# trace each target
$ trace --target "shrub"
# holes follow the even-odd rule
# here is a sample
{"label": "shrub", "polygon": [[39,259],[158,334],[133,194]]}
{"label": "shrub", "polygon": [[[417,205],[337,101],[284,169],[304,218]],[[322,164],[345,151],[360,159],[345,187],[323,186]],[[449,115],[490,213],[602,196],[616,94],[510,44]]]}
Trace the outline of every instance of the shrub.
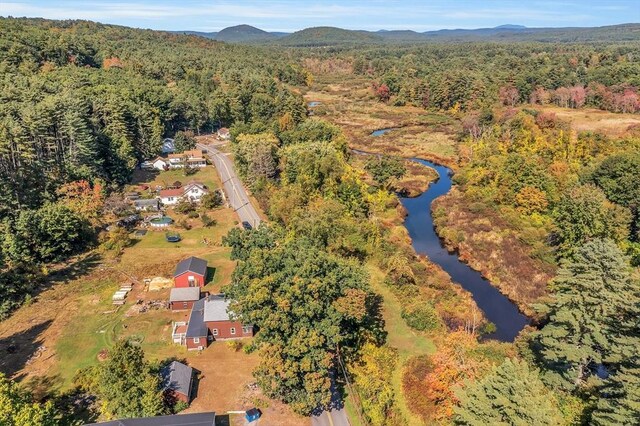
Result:
{"label": "shrub", "polygon": [[241,349],[243,348],[243,344],[241,341],[237,340],[230,340],[228,341],[227,342],[227,346],[232,350],[235,352],[237,352]]}
{"label": "shrub", "polygon": [[199,213],[195,211],[191,211],[187,213],[187,217],[190,218],[195,218],[199,217]]}
{"label": "shrub", "polygon": [[187,402],[180,400],[178,400],[173,407],[173,411],[175,415],[176,414],[182,411],[183,411],[189,407],[189,405]]}
{"label": "shrub", "polygon": [[212,209],[221,206],[223,202],[223,198],[221,192],[217,190],[204,195],[201,199],[201,203],[204,208],[208,209]]}
{"label": "shrub", "polygon": [[183,219],[178,222],[178,226],[186,230],[190,230],[192,227],[187,221]]}
{"label": "shrub", "polygon": [[431,304],[424,303],[422,304],[414,304],[403,309],[402,314],[403,318],[409,326],[417,330],[426,331],[434,330],[440,327],[441,321],[435,309]]}
{"label": "shrub", "polygon": [[217,221],[208,216],[206,213],[202,213],[200,217],[203,224],[203,226],[207,227],[214,226],[217,224]]}
{"label": "shrub", "polygon": [[179,213],[183,214],[187,214],[191,212],[195,211],[196,207],[195,204],[189,201],[184,200],[180,202],[175,206],[174,210]]}

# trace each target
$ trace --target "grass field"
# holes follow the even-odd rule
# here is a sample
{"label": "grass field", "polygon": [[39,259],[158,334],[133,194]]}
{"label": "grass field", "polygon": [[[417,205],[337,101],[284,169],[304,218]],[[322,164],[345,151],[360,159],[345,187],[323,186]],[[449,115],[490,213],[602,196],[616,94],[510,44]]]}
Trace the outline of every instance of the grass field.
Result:
{"label": "grass field", "polygon": [[[200,372],[199,391],[190,408],[190,412],[242,410],[257,406],[263,411],[265,420],[269,424],[286,426],[306,421],[294,414],[287,406],[264,397],[247,386],[253,379],[251,373],[258,360],[258,356],[233,351],[223,342],[216,342],[201,353],[187,351],[171,342],[171,322],[188,318],[188,312],[172,312],[164,308],[138,312],[139,302],[167,302],[169,290],[147,291],[143,283],[144,278],[162,277],[171,278],[177,262],[190,255],[205,258],[209,263],[209,275],[205,291],[217,292],[230,281],[236,263],[230,260],[230,250],[222,245],[222,238],[233,227],[238,226],[237,215],[230,209],[223,207],[205,212],[217,223],[205,229],[200,218],[190,219],[169,209],[167,214],[175,220],[171,230],[180,233],[182,240],[178,243],[167,243],[164,230],[149,229],[145,236],[138,238],[118,257],[96,252],[90,255],[91,262],[81,258],[71,260],[67,266],[31,304],[22,307],[0,325],[0,370],[22,381],[38,381],[47,384],[47,391],[64,391],[72,388],[72,380],[78,369],[97,364],[102,353],[107,350],[120,338],[130,338],[142,346],[148,359],[156,361],[172,358],[183,359]],[[136,175],[136,185],[163,185],[178,180],[185,183],[192,179],[205,183],[210,189],[221,186],[214,168],[208,167],[185,179],[180,170]],[[135,284],[124,305],[119,307],[111,304],[112,294],[125,282]],[[230,416],[231,424],[245,424],[241,418]],[[185,229],[175,224],[184,221],[191,229]]]}

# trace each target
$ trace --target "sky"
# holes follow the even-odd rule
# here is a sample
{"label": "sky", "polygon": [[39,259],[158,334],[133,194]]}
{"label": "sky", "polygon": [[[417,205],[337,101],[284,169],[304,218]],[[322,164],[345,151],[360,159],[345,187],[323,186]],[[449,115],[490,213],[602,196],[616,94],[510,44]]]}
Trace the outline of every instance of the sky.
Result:
{"label": "sky", "polygon": [[635,22],[640,22],[640,0],[426,0],[297,0],[173,0],[81,0],[0,0],[0,16],[29,17],[42,17],[52,19],[82,19],[141,28],[168,30],[217,31],[228,26],[248,24],[270,31],[283,31],[290,32],[313,26],[334,26],[350,29],[374,30],[385,29],[389,30],[408,29],[419,31],[460,28],[483,28],[506,24],[517,24],[532,27],[596,26]]}

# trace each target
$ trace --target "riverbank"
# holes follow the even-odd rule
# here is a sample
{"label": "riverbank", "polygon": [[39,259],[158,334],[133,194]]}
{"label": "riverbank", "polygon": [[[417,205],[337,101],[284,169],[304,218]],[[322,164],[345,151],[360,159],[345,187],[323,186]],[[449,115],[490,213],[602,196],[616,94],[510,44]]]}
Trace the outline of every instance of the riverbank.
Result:
{"label": "riverbank", "polygon": [[526,234],[544,231],[533,228],[526,230],[515,230],[495,211],[482,204],[468,200],[458,188],[454,188],[450,193],[434,201],[433,206],[434,225],[448,250],[457,252],[461,260],[479,272],[506,296],[515,303],[523,313],[535,319],[536,314],[532,305],[548,295],[548,283],[555,274],[556,269],[554,265],[536,258],[535,248],[522,241],[540,239]]}

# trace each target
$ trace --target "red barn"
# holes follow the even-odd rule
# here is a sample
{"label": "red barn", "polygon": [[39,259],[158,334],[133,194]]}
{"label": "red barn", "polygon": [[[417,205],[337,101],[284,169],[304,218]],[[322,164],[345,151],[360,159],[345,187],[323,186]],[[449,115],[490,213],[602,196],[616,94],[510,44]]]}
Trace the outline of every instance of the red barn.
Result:
{"label": "red barn", "polygon": [[204,286],[207,273],[207,262],[206,260],[194,257],[190,257],[178,263],[174,275],[174,286],[178,288],[189,287],[200,287]]}
{"label": "red barn", "polygon": [[180,288],[172,288],[170,294],[169,301],[170,309],[173,311],[190,310],[193,306],[194,303],[200,299],[200,287],[182,287]]}
{"label": "red barn", "polygon": [[244,325],[239,321],[235,320],[230,317],[229,306],[230,302],[222,295],[212,295],[205,298],[204,313],[204,321],[211,335],[213,340],[230,339],[253,336],[253,326],[249,325]]}

